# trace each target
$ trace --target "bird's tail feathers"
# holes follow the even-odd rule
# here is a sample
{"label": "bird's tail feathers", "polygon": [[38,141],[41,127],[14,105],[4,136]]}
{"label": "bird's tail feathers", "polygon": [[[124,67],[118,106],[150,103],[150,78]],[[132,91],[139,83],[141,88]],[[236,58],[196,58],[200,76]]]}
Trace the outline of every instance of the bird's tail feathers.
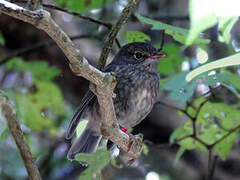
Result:
{"label": "bird's tail feathers", "polygon": [[68,159],[74,159],[76,155],[76,154],[81,153],[91,153],[95,152],[96,149],[101,139],[101,136],[96,136],[93,131],[92,131],[89,129],[85,129],[81,136],[74,143],[71,147],[67,155]]}

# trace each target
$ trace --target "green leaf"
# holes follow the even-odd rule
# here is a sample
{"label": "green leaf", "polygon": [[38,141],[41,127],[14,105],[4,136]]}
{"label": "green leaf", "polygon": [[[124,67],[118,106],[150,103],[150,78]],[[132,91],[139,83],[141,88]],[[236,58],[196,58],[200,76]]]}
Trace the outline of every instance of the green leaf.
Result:
{"label": "green leaf", "polygon": [[56,0],[57,5],[61,6],[65,6],[68,9],[74,10],[80,13],[84,13],[92,9],[100,8],[105,5],[109,3],[113,2],[113,0]]}
{"label": "green leaf", "polygon": [[[197,131],[197,135],[199,139],[200,139],[207,144],[210,145],[216,142],[228,134],[231,130],[240,125],[240,119],[239,121],[240,111],[228,105],[221,103],[213,103],[207,102],[202,108],[199,114],[196,124],[198,130]],[[217,153],[222,159],[226,159],[227,154],[228,154],[232,147],[238,135],[238,131],[234,131],[226,138],[221,140],[214,148],[215,153]]]}
{"label": "green leaf", "polygon": [[203,84],[212,86],[216,85],[217,82],[228,82],[230,78],[227,73],[220,73],[213,75],[203,74],[197,78],[190,82],[187,82],[186,79],[187,72],[184,72],[177,75],[173,78],[168,81],[165,82],[162,86],[162,90],[169,92],[168,97],[171,99],[176,101],[180,107],[183,107],[186,103],[186,102],[190,100],[194,92],[194,90],[197,86],[199,84]]}
{"label": "green leaf", "polygon": [[231,34],[230,32],[233,26],[236,22],[238,19],[238,17],[220,17],[218,18],[219,22],[218,24],[219,32],[218,39],[220,42],[224,42],[228,44],[230,43],[231,38]]}
{"label": "green leaf", "polygon": [[186,75],[186,80],[189,82],[201,74],[209,71],[212,70],[225,67],[234,66],[240,65],[240,60],[239,62],[240,57],[240,53],[233,55],[214,61],[209,63],[207,63],[199,67],[188,73],[187,77]]}
{"label": "green leaf", "polygon": [[158,63],[158,72],[162,75],[168,75],[176,73],[179,73],[181,71],[182,61],[183,63],[183,59],[180,55],[180,52],[179,47],[175,44],[167,44],[165,45],[164,46],[164,53],[168,54],[167,55],[165,58],[161,59]]}
{"label": "green leaf", "polygon": [[141,32],[137,31],[127,31],[126,36],[126,38],[128,43],[137,42],[144,42],[151,41],[151,38],[147,35]]}
{"label": "green leaf", "polygon": [[[162,22],[153,20],[149,18],[144,17],[136,13],[136,16],[140,22],[153,25],[152,28],[154,30],[162,30],[164,29],[166,33],[167,34],[171,35],[175,40],[181,43],[186,44],[186,41],[188,36],[189,30],[182,28],[178,27],[163,23]],[[202,39],[198,37],[199,38],[195,38],[193,42],[190,44],[208,44],[210,41],[206,39]],[[189,43],[188,45],[190,45]]]}
{"label": "green leaf", "polygon": [[[226,159],[226,157],[231,149],[238,136],[238,134],[240,123],[239,117],[240,115],[240,111],[228,105],[221,103],[214,103],[208,102],[204,104],[199,113],[196,122],[196,137],[207,145],[214,145],[213,149],[215,153],[219,155],[222,159]],[[201,143],[197,141],[192,137],[189,136],[193,134],[193,125],[191,120],[189,120],[175,130],[172,134],[170,138],[171,143],[177,142],[183,148],[187,150],[198,149],[204,152],[207,151],[206,147]],[[204,98],[198,98],[194,103],[195,108],[199,108],[200,104],[204,101]]]}
{"label": "green leaf", "polygon": [[200,0],[202,1],[196,0],[190,0],[189,4],[190,22],[190,27],[189,34],[186,41],[186,45],[190,45],[194,43],[194,42],[199,36],[199,34],[210,27],[214,26],[217,22],[217,18],[216,14],[212,11],[212,9],[207,7],[209,1],[207,0]]}
{"label": "green leaf", "polygon": [[51,126],[52,124],[51,120],[48,118],[43,118],[41,115],[42,112],[41,111],[38,107],[36,107],[35,103],[31,101],[31,100],[29,97],[22,94],[16,94],[17,108],[18,106],[17,112],[18,116],[24,123],[27,126],[33,130],[38,132],[42,130],[44,128]]}
{"label": "green leaf", "polygon": [[28,62],[24,61],[20,58],[14,58],[9,61],[8,60],[7,67],[9,69],[13,69],[18,70],[24,72],[31,72],[34,80],[45,80],[49,81],[53,79],[55,77],[60,74],[60,72],[57,68],[53,67],[49,67],[47,62],[43,61],[34,61]]}
{"label": "green leaf", "polygon": [[233,16],[237,12],[233,13],[229,12],[226,10],[226,13],[223,9],[223,7],[227,7],[225,9],[229,9],[230,11],[235,10],[236,10],[236,6],[238,6],[238,4],[234,3],[230,3],[226,1],[202,0],[201,1],[197,0],[190,0],[189,8],[190,20],[190,29],[189,36],[188,36],[186,44],[189,45],[193,43],[196,38],[198,38],[199,34],[209,28],[219,23],[218,25],[220,33],[219,39],[222,43],[223,42],[229,43],[230,41],[231,36],[230,32],[238,17],[237,15]]}
{"label": "green leaf", "polygon": [[163,83],[162,89],[168,91],[169,93],[168,97],[171,99],[175,100],[178,104],[180,107],[184,106],[187,101],[191,98],[197,85],[198,84],[194,81],[190,83],[187,83],[187,81],[185,79],[187,72],[185,72],[180,74],[179,74],[174,77],[174,78],[169,81],[167,81],[164,85]]}
{"label": "green leaf", "polygon": [[199,149],[203,152],[206,152],[207,150],[205,146],[191,137],[187,137],[193,134],[193,127],[192,122],[193,121],[189,120],[182,125],[176,129],[174,131],[170,137],[170,143],[172,143],[177,142],[183,149],[188,150],[193,150],[198,148]]}
{"label": "green leaf", "polygon": [[185,150],[183,147],[180,147],[175,158],[174,163],[174,165],[175,167],[178,163],[183,154],[184,154]]}
{"label": "green leaf", "polygon": [[217,144],[215,145],[214,149],[215,153],[219,155],[223,160],[226,160],[227,156],[231,150],[234,144],[238,137],[239,133],[239,131],[237,131],[232,133],[223,140]]}
{"label": "green leaf", "polygon": [[205,74],[201,76],[198,77],[203,79],[202,82],[203,84],[211,86],[215,86],[218,82],[228,82],[230,78],[228,75],[229,74],[224,73],[220,73],[213,75],[209,75]]}
{"label": "green leaf", "polygon": [[19,116],[26,125],[30,128],[35,131],[40,131],[44,128],[49,127],[55,128],[51,125],[53,125],[53,120],[48,117],[44,115],[45,111],[52,109],[55,114],[56,115],[60,115],[64,114],[64,104],[63,97],[60,90],[54,83],[47,81],[36,81],[36,92],[27,94],[19,93],[16,94],[17,113],[19,114]]}
{"label": "green leaf", "polygon": [[111,159],[111,156],[109,152],[105,149],[98,149],[95,153],[91,154],[89,154],[81,153],[76,155],[76,160],[80,162],[84,162],[88,164],[88,168],[82,173],[81,174],[79,178],[83,180],[84,180],[90,177],[91,179],[93,176],[93,174],[99,173],[106,165]]}
{"label": "green leaf", "polygon": [[149,151],[149,149],[147,145],[145,144],[143,144],[143,153],[144,155],[148,155]]}
{"label": "green leaf", "polygon": [[1,32],[0,33],[0,45],[4,45],[5,43],[5,41]]}
{"label": "green leaf", "polygon": [[226,87],[228,89],[239,99],[240,99],[240,76],[237,74],[235,74],[229,71],[225,70],[223,71],[226,75],[227,77],[228,75],[228,81],[227,81],[224,83],[221,84]]}
{"label": "green leaf", "polygon": [[175,76],[170,76],[166,78],[161,78],[159,82],[159,88],[161,92],[163,89],[163,85],[167,82],[173,79],[174,79]]}
{"label": "green leaf", "polygon": [[82,133],[86,127],[88,122],[88,120],[82,120],[77,127],[76,132],[78,138]]}
{"label": "green leaf", "polygon": [[182,125],[175,129],[173,133],[171,134],[170,138],[170,142],[171,144],[175,143],[175,141],[188,136],[192,134],[193,133],[192,126],[192,122],[189,120],[187,121]]}
{"label": "green leaf", "polygon": [[56,114],[63,114],[64,108],[64,102],[63,97],[61,91],[57,85],[51,82],[43,81],[38,81],[36,82],[36,86],[37,92],[29,95],[32,100],[33,101],[37,102],[38,106],[44,108],[52,108]]}
{"label": "green leaf", "polygon": [[196,56],[197,60],[199,63],[200,64],[206,63],[207,62],[209,57],[208,56],[207,50],[206,49],[206,45],[205,47],[201,46],[198,46],[197,50],[195,51],[197,51]]}

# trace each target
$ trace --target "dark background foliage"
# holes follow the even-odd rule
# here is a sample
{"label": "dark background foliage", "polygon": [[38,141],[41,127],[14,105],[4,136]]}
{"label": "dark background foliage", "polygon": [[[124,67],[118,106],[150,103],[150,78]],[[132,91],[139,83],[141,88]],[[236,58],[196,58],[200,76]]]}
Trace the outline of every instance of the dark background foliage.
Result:
{"label": "dark background foliage", "polygon": [[[175,35],[168,32],[166,36],[163,52],[167,53],[167,58],[159,62],[159,71],[161,75],[161,95],[153,110],[146,119],[132,130],[132,134],[143,133],[146,145],[143,155],[130,167],[120,167],[119,162],[112,161],[108,163],[108,156],[102,156],[106,163],[99,167],[105,166],[101,174],[104,179],[114,179],[118,180],[129,179],[144,179],[158,175],[158,179],[165,180],[182,180],[190,179],[199,180],[204,179],[209,172],[209,161],[211,159],[215,168],[214,180],[236,180],[240,178],[240,163],[238,135],[239,126],[234,133],[234,140],[230,139],[230,153],[225,149],[229,143],[223,140],[220,154],[216,149],[210,150],[188,139],[184,141],[174,141],[179,138],[192,133],[193,129],[187,123],[191,125],[198,116],[203,117],[196,123],[196,127],[203,131],[199,124],[207,114],[216,119],[211,119],[213,124],[201,122],[210,129],[215,125],[218,129],[221,137],[227,132],[226,127],[233,128],[230,124],[224,125],[218,119],[226,122],[230,122],[236,119],[236,126],[240,124],[239,99],[240,79],[238,66],[228,68],[224,70],[216,70],[212,78],[204,76],[200,83],[184,84],[185,72],[194,69],[199,66],[198,55],[203,56],[207,54],[210,62],[236,53],[239,49],[239,19],[227,34],[232,38],[228,43],[219,41],[219,25],[213,25],[204,32],[204,36],[211,40],[209,44],[199,43],[187,47],[178,41],[174,40]],[[16,107],[18,118],[25,136],[39,167],[43,179],[78,179],[86,167],[76,161],[71,162],[66,159],[66,153],[70,145],[64,138],[65,131],[73,113],[87,89],[89,84],[85,79],[75,76],[68,66],[67,60],[60,50],[44,32],[38,30],[32,26],[5,15],[0,14],[0,87],[9,97]],[[74,42],[91,64],[96,65],[105,39],[109,30],[108,25],[102,25],[50,8],[45,8],[50,11],[53,17],[69,36],[74,38]],[[189,0],[141,0],[135,12],[142,15],[171,25],[189,29],[190,25],[189,14]],[[27,175],[21,158],[2,116],[0,116],[0,179],[26,179]],[[58,5],[64,5],[68,8],[106,23],[112,23],[116,22],[122,9],[128,1],[122,0],[82,1],[73,1],[57,0]],[[152,25],[142,24],[137,17],[133,14],[122,29],[117,37],[121,45],[134,41],[150,40],[152,44],[159,48],[162,40],[161,31],[156,28],[151,29]],[[210,134],[204,135],[206,145],[210,144],[216,135],[214,130],[210,130]],[[217,110],[229,113],[226,119],[220,118],[213,112]],[[108,60],[111,61],[118,49],[116,43]],[[203,93],[210,92],[205,103]],[[100,154],[95,154],[87,160],[94,159]],[[51,1],[44,1],[45,4],[56,4]],[[214,110],[209,110],[209,106],[214,106]],[[191,109],[192,105],[196,107],[195,111]],[[85,175],[90,173],[93,171],[85,171]],[[206,151],[212,153],[204,153],[200,151]],[[170,136],[173,143],[170,145]],[[178,162],[174,167],[174,161]]]}

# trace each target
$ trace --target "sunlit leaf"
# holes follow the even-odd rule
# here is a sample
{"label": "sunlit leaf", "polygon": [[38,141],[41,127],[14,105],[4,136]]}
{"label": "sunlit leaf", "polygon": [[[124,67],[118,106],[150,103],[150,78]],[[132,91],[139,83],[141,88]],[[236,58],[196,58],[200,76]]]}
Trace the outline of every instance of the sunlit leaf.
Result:
{"label": "sunlit leaf", "polygon": [[175,141],[181,139],[190,135],[193,133],[192,126],[192,122],[189,120],[187,121],[182,125],[175,129],[173,133],[172,133],[170,137],[170,141],[171,145],[173,143],[175,143]]}
{"label": "sunlit leaf", "polygon": [[[201,140],[204,144],[209,145],[214,145],[213,149],[215,153],[219,155],[222,159],[226,159],[227,156],[237,138],[240,125],[240,121],[239,118],[240,114],[240,110],[238,110],[228,105],[221,103],[216,103],[206,102],[200,110],[196,120],[196,137]],[[189,150],[198,149],[204,152],[207,151],[206,147],[201,143],[196,140],[191,136],[189,136],[193,134],[193,125],[191,120],[189,120],[175,130],[172,134],[170,138],[170,143],[177,142],[183,148]],[[204,101],[204,98],[198,98],[194,104],[195,108],[199,108],[200,104]]]}
{"label": "sunlit leaf", "polygon": [[80,13],[83,13],[88,11],[92,9],[100,8],[107,4],[111,2],[113,2],[113,0],[56,0],[57,5],[64,6],[69,9],[74,10]]}
{"label": "sunlit leaf", "polygon": [[219,17],[218,19],[219,21],[218,26],[219,30],[219,34],[218,37],[219,41],[227,43],[230,43],[231,38],[231,34],[230,32],[233,26],[238,19],[237,15],[236,17]]}
{"label": "sunlit leaf", "polygon": [[63,98],[60,90],[56,85],[51,82],[45,81],[40,81],[36,83],[36,92],[30,93],[29,94],[17,93],[16,96],[17,112],[24,123],[25,124],[30,128],[35,131],[40,131],[44,128],[49,127],[51,127],[53,123],[53,120],[45,114],[46,112],[47,111],[52,109],[55,114],[62,114],[64,113],[64,109]]}
{"label": "sunlit leaf", "polygon": [[50,135],[56,135],[57,131],[55,126],[53,126],[54,122],[57,116],[65,114],[64,111],[64,102],[63,97],[61,91],[57,85],[53,81],[52,83],[53,78],[57,76],[60,72],[58,69],[48,66],[47,62],[41,61],[36,61],[26,62],[19,58],[12,58],[7,64],[7,68],[16,70],[24,72],[29,72],[32,74],[34,85],[31,91],[27,93],[21,91],[17,91],[15,95],[12,99],[16,101],[16,108],[19,119],[28,127],[34,131],[40,131],[44,128],[46,128]]}
{"label": "sunlit leaf", "polygon": [[197,61],[201,64],[206,63],[208,59],[208,54],[206,50],[206,49],[203,48],[199,46],[197,49],[196,55]]}
{"label": "sunlit leaf", "polygon": [[45,118],[41,116],[41,111],[31,99],[27,96],[23,94],[16,94],[17,112],[17,114],[21,121],[28,127],[34,131],[40,131],[44,128],[48,127],[52,125],[52,121],[49,118],[45,117]]}
{"label": "sunlit leaf", "polygon": [[[178,27],[163,23],[162,22],[150,19],[151,18],[144,17],[136,13],[136,17],[138,18],[140,22],[153,25],[152,28],[154,30],[162,30],[164,29],[166,33],[167,34],[171,35],[175,40],[181,43],[186,44],[186,40],[188,36],[189,30],[182,28]],[[194,39],[194,41],[190,44],[206,44],[210,42],[210,41],[206,39],[202,39],[198,37]],[[188,45],[190,45],[189,43]]]}
{"label": "sunlit leaf", "polygon": [[43,109],[43,110],[47,108],[52,108],[56,114],[63,114],[64,112],[64,102],[63,97],[61,91],[57,85],[51,82],[43,81],[37,81],[36,84],[36,92],[29,94],[29,97],[33,100],[31,101],[36,102],[36,104],[38,107]]}
{"label": "sunlit leaf", "polygon": [[214,149],[215,153],[219,155],[223,160],[226,160],[227,156],[231,150],[233,146],[233,145],[237,139],[239,134],[239,131],[239,130],[232,133],[224,139],[217,144],[215,145]]}
{"label": "sunlit leaf", "polygon": [[151,41],[151,38],[147,35],[139,31],[127,31],[126,36],[127,41],[128,43],[137,42],[146,42]]}
{"label": "sunlit leaf", "polygon": [[[223,42],[229,43],[230,41],[231,36],[230,32],[233,26],[237,20],[239,15],[239,10],[236,16],[235,14],[230,12],[236,10],[236,6],[238,6],[237,2],[231,1],[233,2],[229,2],[224,0],[200,0],[202,1],[196,0],[190,0],[189,8],[190,20],[190,31],[186,43],[188,45],[192,44],[194,41],[199,35],[202,32],[218,23],[219,33],[219,40]],[[224,8],[225,10],[222,9]],[[229,12],[227,11],[230,10]]]}
{"label": "sunlit leaf", "polygon": [[200,0],[202,1],[196,0],[190,0],[189,8],[190,20],[190,26],[189,35],[186,42],[187,45],[191,45],[199,35],[202,32],[210,27],[211,27],[217,23],[217,19],[216,15],[212,10],[211,8],[208,8],[208,0]]}
{"label": "sunlit leaf", "polygon": [[[228,105],[221,103],[213,103],[207,102],[202,108],[199,114],[197,121],[197,125],[198,129],[197,134],[199,138],[207,144],[209,144],[209,145],[214,143],[228,134],[231,130],[240,125],[240,121],[239,118],[240,114],[240,110],[235,109]],[[226,156],[229,152],[238,135],[237,131],[233,131],[229,137],[222,140],[220,144],[219,142],[215,148],[214,146],[214,151],[225,160]]]}
{"label": "sunlit leaf", "polygon": [[192,135],[193,131],[193,127],[192,122],[193,121],[189,120],[184,123],[184,124],[180,126],[176,129],[174,131],[170,137],[170,142],[172,143],[177,142],[183,148],[186,150],[190,150],[199,149],[203,152],[206,152],[207,150],[205,146],[193,138],[189,136]]}
{"label": "sunlit leaf", "polygon": [[193,80],[195,78],[201,74],[202,74],[211,70],[212,70],[225,67],[234,66],[240,65],[240,60],[239,62],[240,57],[240,53],[238,53],[218,60],[208,63],[204,64],[190,72],[188,74],[186,77],[186,80],[189,82]]}

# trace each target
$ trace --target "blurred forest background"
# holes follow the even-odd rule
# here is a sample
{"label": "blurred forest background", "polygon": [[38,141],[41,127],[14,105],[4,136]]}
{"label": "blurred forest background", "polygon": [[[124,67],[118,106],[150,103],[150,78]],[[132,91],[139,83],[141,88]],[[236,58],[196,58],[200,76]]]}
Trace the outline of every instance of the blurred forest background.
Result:
{"label": "blurred forest background", "polygon": [[[161,95],[153,110],[144,121],[132,130],[133,134],[143,133],[146,145],[142,156],[130,167],[121,166],[114,161],[106,162],[105,167],[102,171],[103,179],[126,180],[139,180],[143,179],[152,180],[204,180],[209,170],[208,164],[212,159],[215,172],[212,179],[219,180],[240,180],[240,161],[239,134],[240,114],[239,109],[240,71],[238,66],[212,71],[212,80],[204,77],[207,82],[201,80],[193,85],[181,84],[186,73],[194,69],[207,61],[211,61],[235,54],[240,50],[240,22],[237,16],[230,23],[230,27],[225,24],[225,31],[219,31],[219,24],[214,24],[204,32],[203,37],[209,39],[210,43],[199,43],[187,46],[177,41],[168,33],[166,34],[163,52],[167,54],[166,58],[160,60],[158,69],[161,76]],[[79,179],[80,174],[87,168],[76,161],[70,161],[65,157],[71,143],[65,140],[64,135],[68,124],[75,110],[88,88],[89,82],[81,77],[77,77],[69,68],[67,59],[55,43],[42,31],[38,30],[33,26],[0,13],[0,87],[15,105],[19,122],[44,180],[68,180]],[[109,30],[108,25],[98,24],[49,7],[43,7],[49,11],[56,22],[74,41],[76,45],[92,65],[96,65]],[[143,16],[178,27],[190,29],[189,0],[141,0],[134,12]],[[0,180],[15,180],[27,179],[27,175],[24,165],[14,141],[0,112]],[[63,5],[83,15],[97,19],[102,22],[114,24],[119,17],[122,10],[127,4],[127,0],[100,0],[92,8],[89,0],[70,1],[58,0],[58,6]],[[151,42],[155,47],[159,48],[162,40],[161,31],[139,21],[147,22],[133,14],[122,28],[117,37],[122,46],[128,42],[147,40]],[[222,146],[208,153],[208,149],[202,145],[190,146],[197,143],[192,139],[182,143],[173,141],[189,132],[189,126],[197,113],[203,118],[208,119],[211,124],[205,124],[211,130],[211,134],[204,136],[206,144],[212,144],[229,133],[232,138],[222,142]],[[108,59],[109,63],[118,50],[118,46],[115,44]],[[54,1],[44,0],[44,4],[57,5]],[[227,37],[228,41],[220,40],[219,36]],[[217,114],[217,110],[222,112],[222,118]],[[232,123],[232,125],[224,124],[224,120]],[[212,131],[213,124],[218,131]],[[206,19],[204,23],[208,23],[211,19]],[[208,98],[205,103],[205,94]],[[189,119],[189,113],[193,118]],[[214,111],[210,110],[213,105]],[[178,161],[174,166],[174,162]]]}

